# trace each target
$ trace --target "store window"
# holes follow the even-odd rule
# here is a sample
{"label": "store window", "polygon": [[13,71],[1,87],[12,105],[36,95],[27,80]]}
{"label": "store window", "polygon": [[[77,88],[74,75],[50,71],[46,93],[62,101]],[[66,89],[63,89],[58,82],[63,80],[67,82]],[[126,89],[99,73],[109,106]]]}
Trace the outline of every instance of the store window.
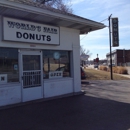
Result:
{"label": "store window", "polygon": [[44,50],[43,53],[43,75],[44,73],[43,77],[46,79],[51,78],[66,77],[70,77],[70,53],[67,51],[54,51]]}
{"label": "store window", "polygon": [[18,64],[18,49],[6,48],[0,48],[0,83],[13,82],[17,82],[19,81],[19,77]]}

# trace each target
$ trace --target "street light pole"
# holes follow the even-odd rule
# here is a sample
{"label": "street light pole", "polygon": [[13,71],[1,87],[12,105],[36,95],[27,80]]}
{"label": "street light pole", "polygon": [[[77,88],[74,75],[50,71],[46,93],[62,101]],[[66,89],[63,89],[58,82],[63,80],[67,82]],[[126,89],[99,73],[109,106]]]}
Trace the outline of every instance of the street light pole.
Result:
{"label": "street light pole", "polygon": [[109,21],[109,36],[110,48],[110,68],[111,72],[110,70],[111,77],[111,80],[113,80],[112,65],[112,60],[111,47],[111,22],[110,22],[112,14],[111,14],[108,19]]}

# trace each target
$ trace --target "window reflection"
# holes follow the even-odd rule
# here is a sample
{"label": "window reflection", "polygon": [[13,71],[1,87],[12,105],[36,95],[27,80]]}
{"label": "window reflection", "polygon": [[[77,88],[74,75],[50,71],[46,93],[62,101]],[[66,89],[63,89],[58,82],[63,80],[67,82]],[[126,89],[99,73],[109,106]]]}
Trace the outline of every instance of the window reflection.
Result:
{"label": "window reflection", "polygon": [[40,55],[23,55],[23,69],[24,71],[29,70],[40,70]]}
{"label": "window reflection", "polygon": [[18,49],[6,48],[0,48],[0,72],[1,76],[3,74],[7,74],[7,82],[18,82],[19,80],[18,76],[19,78],[18,63]]}
{"label": "window reflection", "polygon": [[49,78],[49,72],[62,71],[63,73],[63,77],[70,77],[70,67],[69,52],[67,51],[45,51],[47,50],[43,51],[43,71],[44,75],[42,76],[45,78]]}

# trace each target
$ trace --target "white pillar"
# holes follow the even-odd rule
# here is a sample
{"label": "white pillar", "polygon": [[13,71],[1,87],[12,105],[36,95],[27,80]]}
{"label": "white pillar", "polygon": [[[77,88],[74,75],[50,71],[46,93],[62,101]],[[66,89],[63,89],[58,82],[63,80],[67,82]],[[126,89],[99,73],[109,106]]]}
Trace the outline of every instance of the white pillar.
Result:
{"label": "white pillar", "polygon": [[76,46],[78,45],[73,45],[73,70],[74,84],[73,82],[74,86],[73,88],[75,89],[73,89],[74,93],[82,91],[81,90],[81,79],[80,64],[80,45]]}

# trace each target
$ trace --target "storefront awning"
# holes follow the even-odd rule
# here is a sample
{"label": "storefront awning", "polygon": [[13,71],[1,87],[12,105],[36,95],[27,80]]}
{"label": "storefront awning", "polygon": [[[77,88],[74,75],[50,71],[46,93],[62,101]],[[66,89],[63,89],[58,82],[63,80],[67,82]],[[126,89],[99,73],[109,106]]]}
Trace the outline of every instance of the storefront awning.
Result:
{"label": "storefront awning", "polygon": [[59,26],[75,29],[80,30],[80,34],[84,34],[90,32],[90,31],[94,31],[106,27],[104,24],[87,19],[79,16],[67,13],[64,13],[58,10],[54,9],[48,9],[44,8],[39,5],[33,5],[30,3],[25,3],[19,0],[1,0],[0,3],[0,15],[8,17],[17,18],[17,19],[26,20],[30,21],[30,20],[34,22],[42,23],[50,25]]}

